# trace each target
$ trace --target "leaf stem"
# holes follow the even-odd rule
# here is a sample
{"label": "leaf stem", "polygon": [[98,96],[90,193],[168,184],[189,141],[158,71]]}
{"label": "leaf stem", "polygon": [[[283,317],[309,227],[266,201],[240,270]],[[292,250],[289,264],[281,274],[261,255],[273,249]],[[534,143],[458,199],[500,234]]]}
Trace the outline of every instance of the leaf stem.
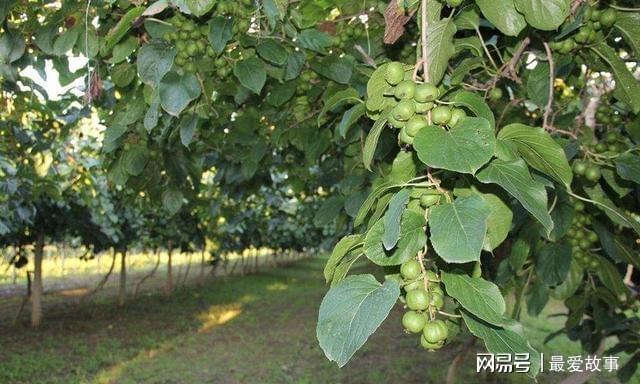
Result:
{"label": "leaf stem", "polygon": [[462,316],[461,315],[457,315],[445,312],[445,311],[438,310],[438,314],[439,314],[450,317],[455,318],[462,318]]}

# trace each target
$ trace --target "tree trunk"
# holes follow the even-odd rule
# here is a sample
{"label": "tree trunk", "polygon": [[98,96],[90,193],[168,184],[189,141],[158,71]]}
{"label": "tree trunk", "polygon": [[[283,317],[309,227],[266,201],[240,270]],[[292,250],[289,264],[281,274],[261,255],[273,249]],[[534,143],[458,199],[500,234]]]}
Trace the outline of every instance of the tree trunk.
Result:
{"label": "tree trunk", "polygon": [[204,247],[201,251],[201,264],[200,269],[199,284],[204,284],[205,276],[206,265],[205,258],[205,251]]}
{"label": "tree trunk", "polygon": [[167,275],[167,280],[165,288],[165,294],[166,296],[170,296],[172,294],[173,288],[172,263],[172,243],[173,242],[169,241],[168,246],[168,254]]}
{"label": "tree trunk", "polygon": [[40,327],[42,320],[42,299],[43,293],[42,270],[42,264],[44,244],[44,234],[40,232],[37,234],[34,255],[34,276],[32,298],[31,326],[34,328]]}
{"label": "tree trunk", "polygon": [[109,269],[107,273],[99,283],[90,291],[85,295],[81,297],[80,298],[78,303],[80,303],[85,299],[93,295],[102,289],[108,281],[112,273],[116,263],[116,252],[114,248],[112,251],[112,262]]}
{"label": "tree trunk", "polygon": [[29,301],[31,297],[32,293],[31,273],[32,272],[27,270],[26,272],[27,284],[27,291],[25,295],[15,316],[13,324],[17,325],[19,319],[26,305]]}
{"label": "tree trunk", "polygon": [[159,266],[161,259],[161,254],[157,249],[153,252],[157,255],[156,263],[150,273],[144,276],[137,284],[134,290],[133,296],[134,300],[137,296],[139,291],[140,286],[148,279],[152,277],[156,272]]}
{"label": "tree trunk", "polygon": [[192,259],[193,254],[191,251],[188,255],[188,260],[187,265],[185,271],[184,278],[183,276],[181,285],[184,286],[186,285],[187,279],[190,272]]}
{"label": "tree trunk", "polygon": [[125,246],[121,250],[121,260],[119,284],[119,298],[118,302],[120,306],[124,305],[126,300],[126,256],[127,250]]}

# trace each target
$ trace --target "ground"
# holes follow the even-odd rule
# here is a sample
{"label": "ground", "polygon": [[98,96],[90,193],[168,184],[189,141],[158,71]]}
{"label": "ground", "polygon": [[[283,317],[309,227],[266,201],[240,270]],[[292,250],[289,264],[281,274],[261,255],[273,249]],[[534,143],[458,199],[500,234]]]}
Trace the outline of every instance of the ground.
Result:
{"label": "ground", "polygon": [[[403,334],[400,326],[401,308],[397,305],[389,317],[346,367],[340,369],[325,358],[315,339],[315,325],[319,303],[327,288],[322,278],[323,258],[309,258],[287,267],[265,270],[255,275],[240,277],[215,277],[201,287],[191,286],[178,290],[170,299],[158,294],[147,294],[122,307],[117,307],[112,299],[106,298],[80,305],[72,303],[49,309],[42,330],[32,331],[24,324],[0,327],[0,383],[379,383],[443,383],[448,365],[461,347],[458,342],[437,353],[428,353],[417,348],[417,337]],[[492,382],[531,382],[522,376],[475,376],[476,348],[469,353],[458,376],[459,383]],[[541,346],[543,337],[562,323],[560,318],[526,319],[527,336],[535,346]],[[556,353],[580,353],[579,346],[560,336],[542,349]],[[540,381],[544,383],[558,383],[560,375],[546,375]],[[600,376],[595,382],[616,382]]]}

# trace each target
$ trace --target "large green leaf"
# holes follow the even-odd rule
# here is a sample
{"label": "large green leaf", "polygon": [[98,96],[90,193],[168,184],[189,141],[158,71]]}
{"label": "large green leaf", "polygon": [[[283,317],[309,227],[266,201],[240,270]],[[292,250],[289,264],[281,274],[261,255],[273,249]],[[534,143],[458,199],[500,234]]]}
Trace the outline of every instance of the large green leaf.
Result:
{"label": "large green leaf", "polygon": [[210,44],[216,53],[220,54],[224,49],[229,40],[233,37],[233,26],[234,20],[232,17],[216,16],[210,20],[209,25],[208,39]]}
{"label": "large green leaf", "polygon": [[[22,37],[19,33],[14,34],[6,32],[3,32],[0,36],[0,63],[4,63],[9,64],[21,58],[25,51],[26,47],[25,43]],[[70,32],[66,32],[64,36]],[[61,36],[58,40],[60,40]]]}
{"label": "large green leaf", "polygon": [[375,152],[378,142],[380,135],[387,122],[387,115],[385,114],[376,120],[372,128],[366,137],[363,152],[363,162],[366,169],[371,170],[371,165],[372,165]]}
{"label": "large green leaf", "polygon": [[362,243],[363,236],[358,234],[359,235],[351,235],[343,237],[336,245],[324,268],[323,272],[325,279],[327,283],[331,281],[333,277],[335,270],[337,266],[347,254],[350,251],[355,248],[357,245]]}
{"label": "large green leaf", "polygon": [[395,247],[400,237],[400,226],[403,213],[409,200],[410,190],[406,189],[402,189],[391,198],[388,209],[383,218],[384,229],[384,233],[382,238],[382,242],[385,250],[389,251]]}
{"label": "large green leaf", "polygon": [[632,49],[636,57],[640,56],[640,12],[618,12],[617,15],[615,26],[620,32],[623,38]]}
{"label": "large green leaf", "polygon": [[539,277],[549,286],[554,286],[559,284],[565,280],[572,260],[572,255],[571,246],[567,243],[547,243],[540,248],[536,253],[536,270]]}
{"label": "large green leaf", "polygon": [[570,0],[515,0],[514,2],[517,10],[525,16],[527,23],[535,28],[548,31],[557,29],[565,20],[568,16],[570,11]]}
{"label": "large green leaf", "polygon": [[341,84],[348,84],[351,79],[354,67],[352,62],[346,57],[341,57],[334,55],[329,55],[322,59],[311,60],[310,65],[313,70],[319,74],[329,79]]}
{"label": "large green leaf", "polygon": [[176,214],[184,204],[184,197],[181,191],[174,188],[170,188],[165,190],[162,195],[162,199],[163,205],[170,215]]}
{"label": "large green leaf", "polygon": [[612,233],[602,224],[600,222],[594,221],[592,224],[594,231],[598,234],[599,241],[606,254],[616,262],[634,265],[638,269],[640,269],[640,259],[636,253],[626,244],[622,241],[623,237],[616,236]]}
{"label": "large green leaf", "polygon": [[625,227],[633,228],[636,233],[640,235],[640,223],[617,207],[615,203],[607,196],[605,192],[599,184],[596,184],[591,187],[585,187],[583,188],[591,200],[596,202],[596,206],[604,212],[613,222]]}
{"label": "large green leaf", "polygon": [[217,0],[184,0],[189,9],[191,13],[198,17],[202,16],[210,11],[216,4]]}
{"label": "large green leaf", "polygon": [[628,289],[624,283],[622,277],[614,264],[613,264],[605,258],[600,256],[595,256],[598,260],[599,265],[596,271],[598,277],[605,287],[606,287],[621,300],[625,300],[629,293]]}
{"label": "large green leaf", "polygon": [[550,71],[550,67],[549,63],[539,61],[534,69],[532,69],[529,73],[526,85],[527,97],[541,109],[545,108],[549,98]]}
{"label": "large green leaf", "polygon": [[442,281],[445,285],[447,294],[459,302],[465,309],[484,321],[494,325],[502,325],[504,321],[504,313],[506,309],[506,305],[503,297],[498,287],[494,284],[481,278],[474,278],[464,275],[442,272],[441,277]]}
{"label": "large green leaf", "polygon": [[624,102],[630,106],[635,113],[640,113],[640,83],[628,69],[625,62],[620,59],[616,50],[610,47],[606,43],[602,42],[590,48],[610,66],[616,83],[615,94]]}
{"label": "large green leaf", "polygon": [[392,279],[386,280],[384,284],[380,284],[372,275],[357,275],[348,277],[330,289],[322,301],[320,307],[316,333],[320,346],[329,360],[334,361],[341,367],[345,365],[360,347],[365,343],[368,338],[381,324],[388,315],[400,294],[400,290],[398,282]]}
{"label": "large green leaf", "polygon": [[496,128],[495,127],[495,118],[493,113],[487,104],[482,97],[475,93],[467,91],[460,91],[455,94],[451,100],[455,105],[459,106],[463,106],[469,109],[478,117],[486,119],[490,124],[492,129]]}
{"label": "large green leaf", "polygon": [[137,63],[138,73],[142,81],[154,87],[158,85],[163,78],[170,70],[177,52],[175,48],[171,46],[163,40],[152,40],[151,42],[141,47],[138,52]]}
{"label": "large green leaf", "polygon": [[266,69],[263,61],[255,57],[251,57],[237,62],[236,63],[233,70],[234,74],[239,80],[242,85],[256,94],[260,94],[261,91],[266,81]]}
{"label": "large green leaf", "polygon": [[565,279],[562,283],[550,291],[550,295],[557,300],[564,300],[572,296],[582,284],[584,273],[583,269],[577,261],[572,260],[570,265],[569,270]]}
{"label": "large green leaf", "polygon": [[527,25],[524,16],[517,11],[513,0],[476,0],[476,3],[480,8],[485,18],[495,26],[499,30],[506,35],[511,36],[517,36]]}
{"label": "large green leaf", "polygon": [[482,194],[480,195],[485,201],[490,210],[487,220],[487,235],[484,242],[483,249],[487,251],[492,251],[500,245],[507,237],[511,228],[513,218],[513,214],[511,210],[498,196],[491,194]]}
{"label": "large green leaf", "polygon": [[498,140],[502,140],[514,143],[519,153],[530,166],[552,177],[569,189],[571,184],[573,175],[564,151],[544,129],[531,127],[519,123],[515,123],[505,126],[498,134]]}
{"label": "large green leaf", "polygon": [[364,115],[366,110],[364,103],[358,103],[346,111],[343,115],[342,119],[336,127],[336,131],[339,133],[341,138],[346,138],[348,132],[351,127]]}
{"label": "large green leaf", "polygon": [[165,111],[171,115],[178,116],[189,104],[193,100],[199,97],[201,93],[200,84],[197,79],[193,74],[186,74],[181,76],[174,72],[169,72],[161,81],[159,87],[160,104]]}
{"label": "large green leaf", "polygon": [[338,215],[341,211],[344,205],[344,198],[340,196],[332,196],[325,200],[320,208],[316,213],[314,219],[314,225],[318,226],[318,227],[326,225],[332,222]]}
{"label": "large green leaf", "polygon": [[399,265],[411,259],[423,248],[426,243],[427,238],[423,227],[426,225],[424,217],[417,213],[410,210],[405,210],[401,218],[399,240],[394,248],[390,251],[386,251],[382,241],[385,231],[384,224],[384,220],[378,220],[371,228],[367,234],[365,240],[364,252],[367,257],[377,265]]}
{"label": "large green leaf", "polygon": [[455,51],[453,42],[453,38],[456,32],[456,26],[451,18],[447,18],[430,24],[427,29],[427,55],[429,75],[429,82],[436,84],[440,82],[447,68],[449,59],[454,55]]}
{"label": "large green leaf", "polygon": [[634,154],[629,152],[625,152],[615,159],[616,169],[618,175],[624,179],[632,181],[637,184],[640,184],[640,156]]}
{"label": "large green leaf", "polygon": [[530,369],[526,374],[534,378],[540,372],[540,355],[527,341],[522,335],[512,329],[516,327],[517,323],[508,326],[500,327],[484,322],[473,315],[463,311],[462,316],[470,332],[477,337],[483,340],[488,351],[495,354],[500,353],[504,353],[513,356],[516,354],[528,353],[530,358]]}
{"label": "large green leaf", "polygon": [[438,126],[429,126],[420,130],[414,140],[414,147],[421,161],[431,167],[473,174],[491,159],[495,151],[496,141],[493,130],[489,122],[485,118],[469,117],[462,120],[453,128],[446,130]]}
{"label": "large green leaf", "polygon": [[289,53],[285,47],[281,44],[275,41],[270,39],[266,39],[256,47],[258,54],[264,59],[274,64],[279,65],[284,65],[287,61]]}
{"label": "large green leaf", "polygon": [[445,261],[449,263],[464,263],[479,260],[487,231],[487,219],[491,211],[486,202],[478,195],[471,196],[457,199],[452,203],[441,204],[432,208],[429,213],[429,225],[431,236],[431,242],[437,254]]}
{"label": "large green leaf", "polygon": [[507,161],[496,159],[489,164],[485,169],[478,173],[477,177],[481,182],[498,184],[514,197],[544,226],[549,234],[553,228],[553,223],[550,215],[547,210],[548,199],[544,184],[537,181],[533,180],[525,163],[522,159],[514,161]]}
{"label": "large green leaf", "polygon": [[317,117],[317,121],[319,126],[322,124],[323,118],[327,112],[337,107],[346,103],[355,103],[362,102],[359,97],[359,92],[353,88],[346,88],[348,89],[341,90],[335,93],[330,96],[324,101],[324,105]]}

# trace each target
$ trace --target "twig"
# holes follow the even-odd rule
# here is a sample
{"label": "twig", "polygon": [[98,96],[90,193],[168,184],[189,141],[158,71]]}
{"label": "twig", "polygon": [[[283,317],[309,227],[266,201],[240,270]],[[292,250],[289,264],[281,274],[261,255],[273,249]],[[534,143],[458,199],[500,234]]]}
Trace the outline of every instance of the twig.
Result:
{"label": "twig", "polygon": [[465,342],[460,352],[456,356],[450,365],[447,374],[446,384],[455,384],[455,375],[458,367],[459,367],[468,351],[475,343],[477,339],[474,336]]}
{"label": "twig", "polygon": [[354,49],[360,53],[363,57],[364,60],[366,64],[372,66],[373,68],[377,68],[377,66],[375,62],[371,56],[365,52],[363,48],[358,44],[354,44]]}
{"label": "twig", "polygon": [[548,44],[545,40],[543,43],[548,59],[549,65],[549,82],[550,80],[548,95],[548,101],[544,111],[543,120],[543,128],[547,130],[549,129],[548,119],[550,114],[552,110],[554,91],[555,67],[552,53]]}
{"label": "twig", "polygon": [[425,83],[430,81],[429,74],[429,66],[427,56],[427,30],[428,26],[427,11],[427,4],[428,0],[422,0],[421,5],[421,40],[422,56],[423,74]]}

